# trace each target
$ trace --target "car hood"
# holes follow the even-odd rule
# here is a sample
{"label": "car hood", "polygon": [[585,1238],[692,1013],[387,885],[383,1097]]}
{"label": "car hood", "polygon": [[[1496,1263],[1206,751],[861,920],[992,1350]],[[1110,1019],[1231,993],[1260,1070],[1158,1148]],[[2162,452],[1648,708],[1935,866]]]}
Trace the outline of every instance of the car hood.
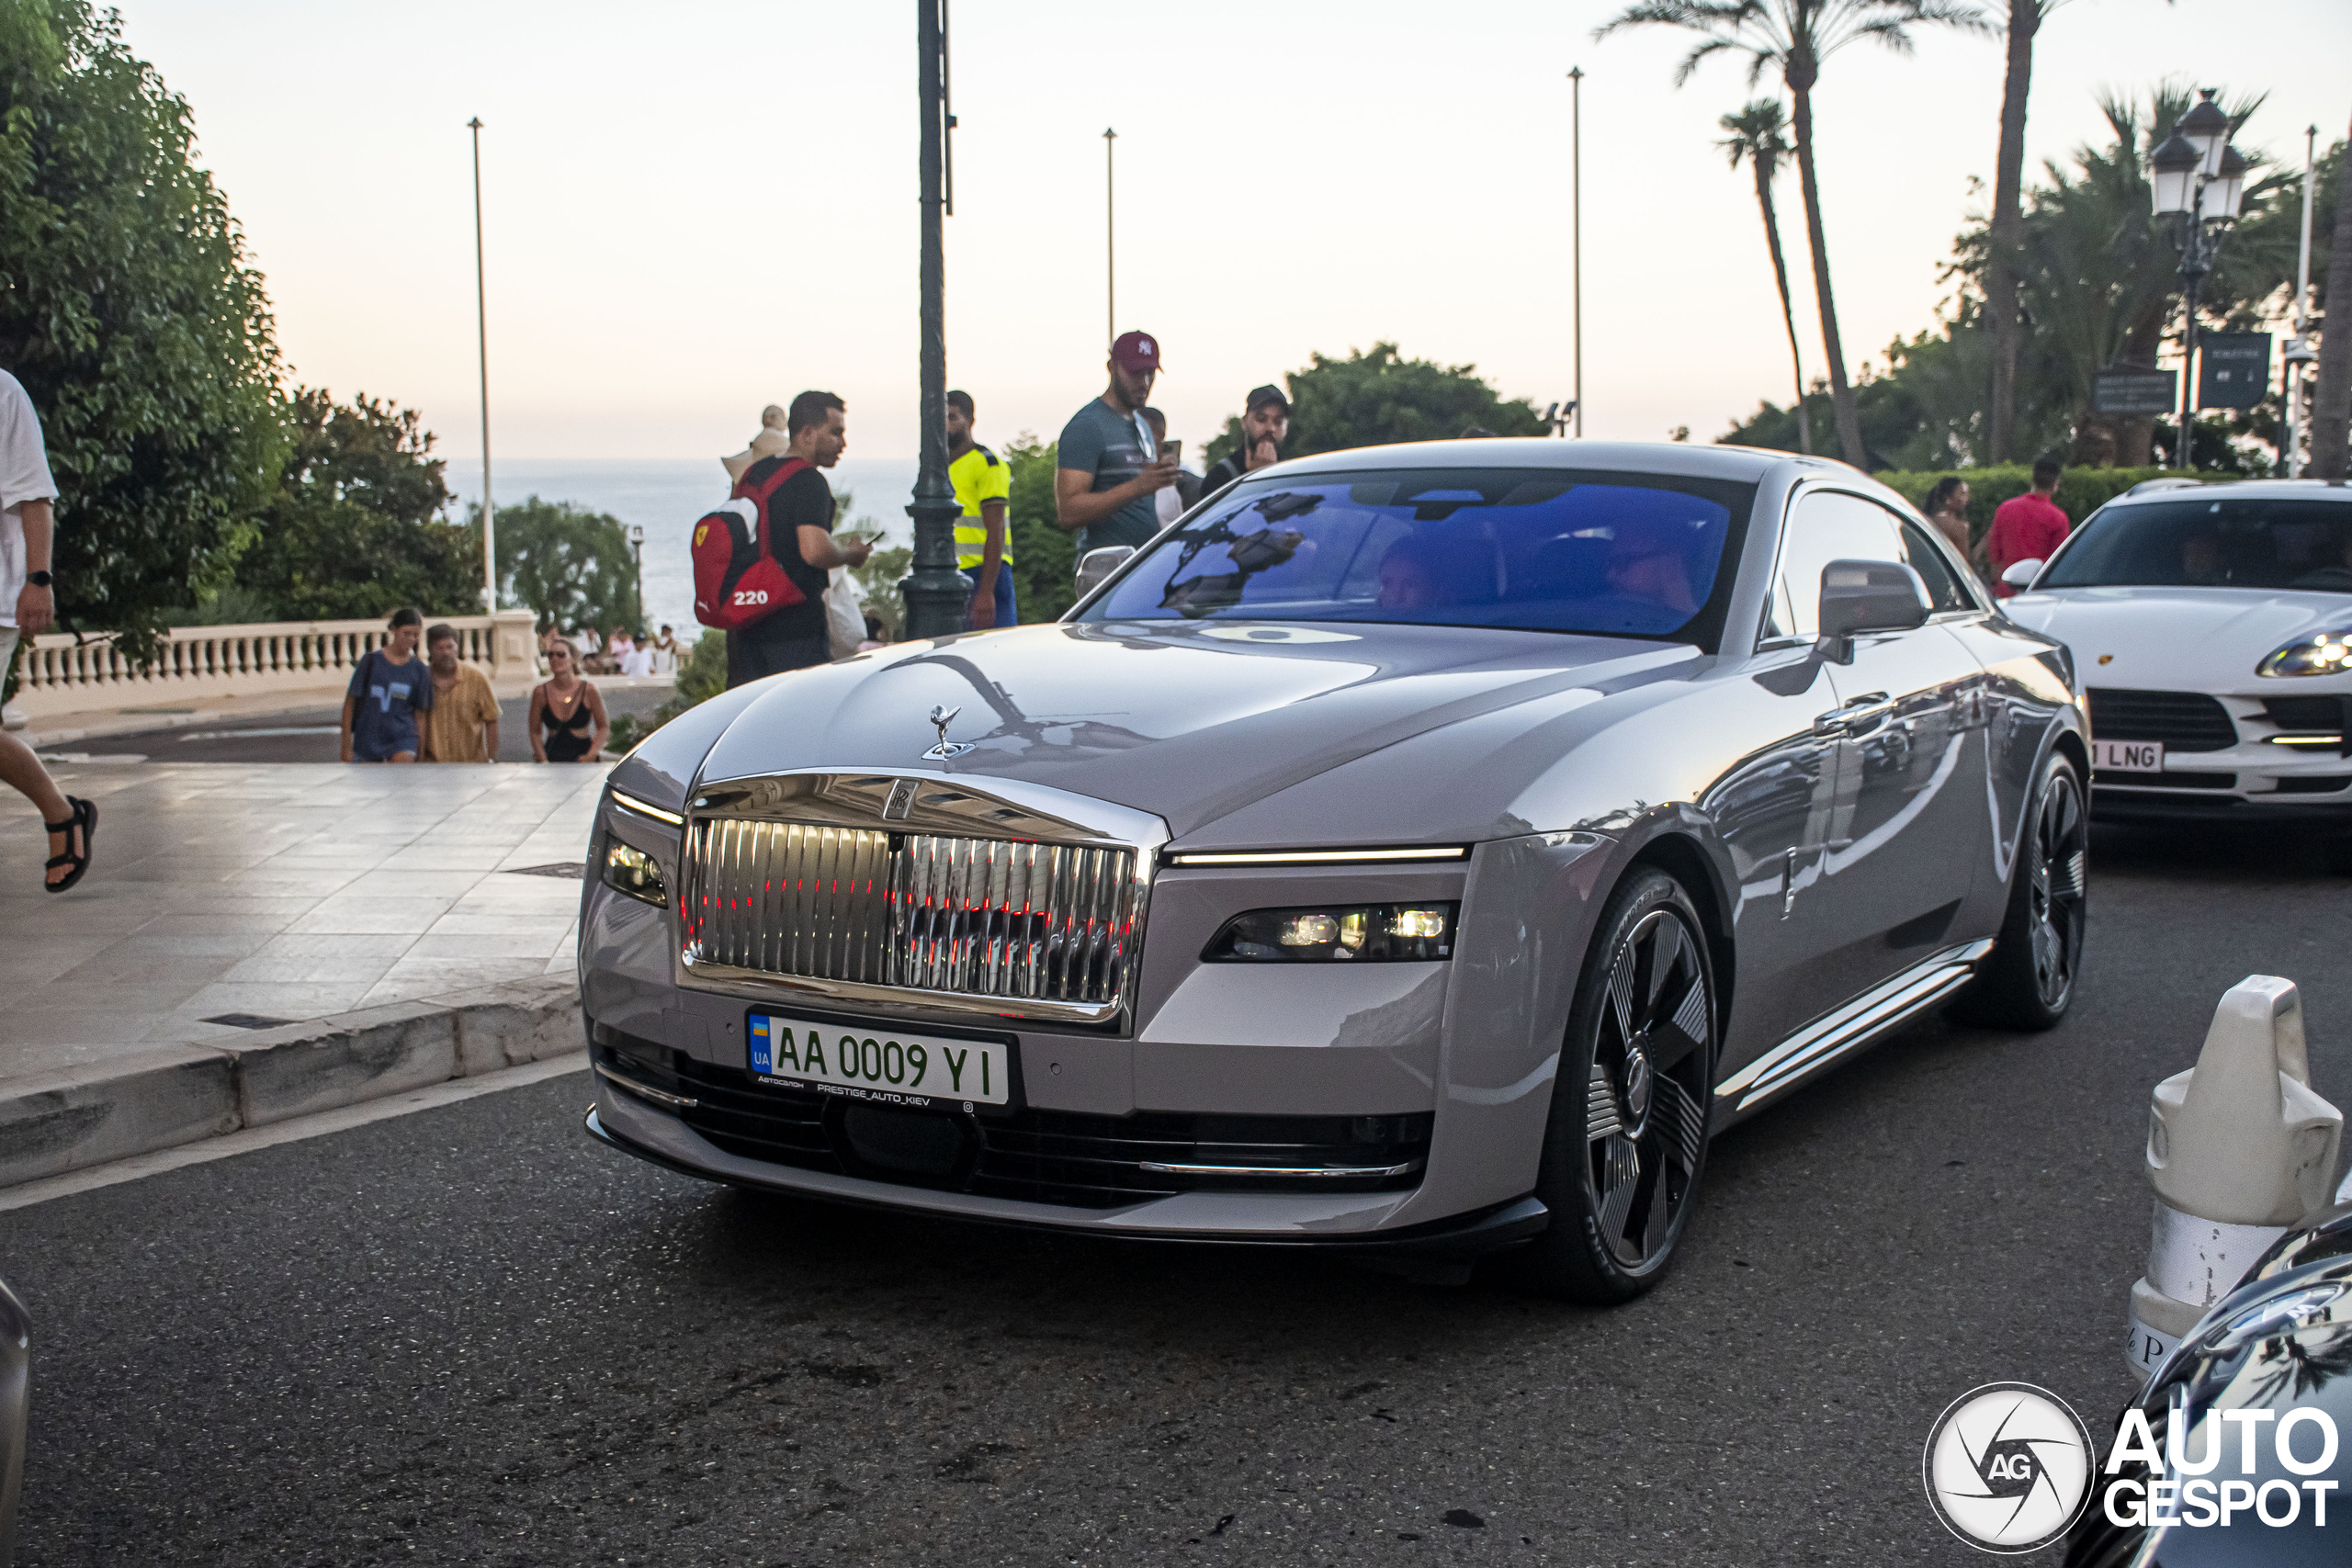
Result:
{"label": "car hood", "polygon": [[[2320,1472],[2343,1496],[2352,1482],[2352,1203],[2337,1203],[2281,1237],[2241,1282],[2212,1307],[2142,1392],[2138,1403],[2155,1434],[2164,1434],[2168,1409],[2177,1404],[2210,1431],[2220,1427],[2219,1411],[2267,1410],[2279,1421],[2293,1408],[2324,1412],[2340,1436],[2335,1461]],[[2141,1532],[2106,1527],[2096,1494],[2074,1534],[2067,1563],[2133,1562],[2153,1568],[2335,1568],[2344,1561],[2342,1505],[2331,1502],[2326,1527],[2318,1526],[2310,1506],[2300,1508],[2293,1525],[2271,1528],[2245,1516],[2229,1528],[2176,1526],[2161,1530],[2152,1549]],[[2275,1438],[2256,1443],[2256,1487],[2275,1480],[2296,1483],[2276,1461]],[[2221,1475],[2243,1475],[2244,1448],[2229,1441]],[[2121,1476],[2145,1484],[2149,1467],[2135,1458],[2119,1466]],[[2187,1453],[2210,1452],[2209,1438],[2183,1427]],[[2299,1450],[2308,1460],[2315,1446],[2315,1434],[2305,1432]]]}
{"label": "car hood", "polygon": [[[699,769],[703,780],[812,769],[1005,779],[1061,789],[1155,813],[1183,840],[1240,807],[1399,742],[1511,705],[1584,691],[1594,696],[1687,675],[1708,661],[1696,649],[1657,642],[1479,628],[1216,622],[1205,626],[1048,624],[903,645],[766,681],[718,735]],[[1431,796],[1460,785],[1402,769],[1329,805],[1318,840],[1337,844],[1409,841],[1428,834],[1433,821],[1462,825],[1460,803],[1442,811]],[[945,735],[975,749],[950,760],[923,758],[939,737],[927,716],[935,706],[957,710]]]}
{"label": "car hood", "polygon": [[2221,691],[2254,680],[2257,662],[2279,646],[2322,627],[2352,623],[2352,595],[2333,592],[2178,587],[2098,587],[2031,592],[2006,600],[2003,608],[2012,620],[2069,644],[2085,683],[2149,690]]}

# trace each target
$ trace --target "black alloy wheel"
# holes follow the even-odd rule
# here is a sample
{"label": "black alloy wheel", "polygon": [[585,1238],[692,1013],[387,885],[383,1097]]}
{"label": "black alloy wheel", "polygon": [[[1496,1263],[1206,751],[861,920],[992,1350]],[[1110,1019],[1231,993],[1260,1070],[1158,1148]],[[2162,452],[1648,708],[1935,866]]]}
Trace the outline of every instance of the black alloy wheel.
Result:
{"label": "black alloy wheel", "polygon": [[1661,872],[1644,869],[1623,884],[1607,905],[1570,1016],[1537,1192],[1554,1215],[1551,1226],[1513,1258],[1532,1283],[1547,1293],[1599,1303],[1623,1302],[1645,1291],[1667,1268],[1694,1200],[1705,1157],[1718,1021],[1711,963],[1698,914],[1681,886]]}
{"label": "black alloy wheel", "polygon": [[1978,977],[1955,1010],[1967,1021],[2025,1031],[2048,1030],[2063,1019],[2074,997],[2086,930],[2088,845],[2088,817],[2079,773],[2072,761],[2060,753],[2046,761],[2012,871],[2009,904],[1994,952],[1980,963]]}

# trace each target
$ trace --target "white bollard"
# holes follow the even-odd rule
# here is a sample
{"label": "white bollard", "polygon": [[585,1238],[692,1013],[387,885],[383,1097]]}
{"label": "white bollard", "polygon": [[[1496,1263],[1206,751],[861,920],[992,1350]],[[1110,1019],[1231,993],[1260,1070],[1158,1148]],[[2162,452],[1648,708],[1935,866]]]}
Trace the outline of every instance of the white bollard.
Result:
{"label": "white bollard", "polygon": [[2145,1276],[2132,1288],[2127,1359],[2135,1377],[2147,1378],[2214,1302],[2234,1287],[2254,1261],[2288,1228],[2327,1202],[2343,1130],[2343,1113],[2312,1090],[2300,997],[2292,981],[2251,975],[2222,998],[2196,1066],[2160,1082],[2154,1093],[2145,1161],[2157,1199]]}

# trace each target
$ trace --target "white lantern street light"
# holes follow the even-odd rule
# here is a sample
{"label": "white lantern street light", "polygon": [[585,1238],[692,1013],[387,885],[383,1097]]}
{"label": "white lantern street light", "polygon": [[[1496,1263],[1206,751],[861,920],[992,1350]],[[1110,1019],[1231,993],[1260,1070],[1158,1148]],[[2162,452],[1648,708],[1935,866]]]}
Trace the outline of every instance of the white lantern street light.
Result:
{"label": "white lantern street light", "polygon": [[2176,465],[2190,468],[2196,395],[2198,304],[2204,278],[2210,274],[2225,231],[2241,211],[2249,161],[2229,145],[2230,116],[2215,103],[2215,91],[2208,89],[2150,157],[2149,176],[2154,211],[2168,223],[2181,258],[2178,270],[2184,285],[2183,379]]}
{"label": "white lantern street light", "polygon": [[2199,175],[2209,179],[2218,175],[2231,127],[2228,117],[2214,101],[2214,90],[2200,90],[2200,100],[2180,121],[2176,133],[2191,143],[2199,157]]}
{"label": "white lantern street light", "polygon": [[2151,181],[2154,209],[2159,216],[2185,214],[2191,210],[2195,200],[2195,186],[2200,160],[2196,147],[2177,131],[2155,150],[2151,160]]}
{"label": "white lantern street light", "polygon": [[2201,195],[2199,216],[2208,220],[2233,221],[2240,215],[2248,163],[2233,146],[2224,150],[2218,173],[2205,185]]}

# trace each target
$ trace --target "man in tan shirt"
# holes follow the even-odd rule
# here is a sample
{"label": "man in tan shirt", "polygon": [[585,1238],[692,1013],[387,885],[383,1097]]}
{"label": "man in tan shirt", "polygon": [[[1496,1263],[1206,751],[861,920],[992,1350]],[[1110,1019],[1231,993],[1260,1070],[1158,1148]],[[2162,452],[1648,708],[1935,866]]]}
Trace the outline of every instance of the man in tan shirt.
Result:
{"label": "man in tan shirt", "polygon": [[427,631],[428,664],[435,689],[433,707],[419,715],[423,722],[421,762],[482,763],[495,761],[499,746],[499,706],[487,679],[477,668],[459,662],[458,633],[447,624],[436,624]]}

